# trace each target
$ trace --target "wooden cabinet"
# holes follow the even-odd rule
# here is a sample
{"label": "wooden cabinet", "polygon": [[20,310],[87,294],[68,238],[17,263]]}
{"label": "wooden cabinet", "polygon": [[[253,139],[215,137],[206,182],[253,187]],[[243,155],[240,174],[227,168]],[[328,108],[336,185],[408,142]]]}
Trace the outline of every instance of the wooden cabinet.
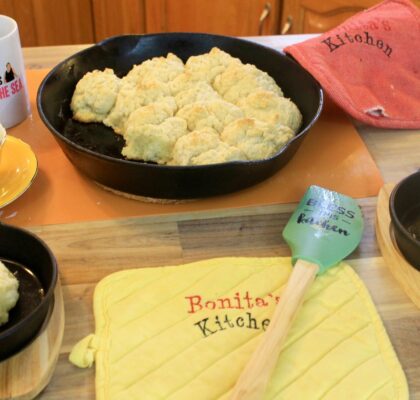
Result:
{"label": "wooden cabinet", "polygon": [[278,32],[281,0],[59,0],[0,0],[0,13],[11,16],[18,22],[23,46],[93,43],[115,35],[181,31],[214,33],[239,36],[255,36],[259,34],[274,34]]}
{"label": "wooden cabinet", "polygon": [[52,45],[83,43],[90,43],[94,41],[94,37],[92,19],[92,9],[91,0],[70,0],[66,1],[48,0],[0,0],[0,13],[7,15],[15,19],[18,23],[21,41],[23,46]]}
{"label": "wooden cabinet", "polygon": [[4,0],[0,0],[0,13],[9,16],[13,18],[17,21],[19,27],[19,31],[22,45],[27,46],[36,46],[38,42],[36,37],[35,22],[33,17],[33,13],[32,0],[24,0],[16,1]]}
{"label": "wooden cabinet", "polygon": [[260,34],[274,34],[278,32],[278,28],[280,12],[280,0],[196,0],[145,0],[146,20],[146,26],[147,32],[174,32],[178,31],[197,32],[204,32],[238,36],[256,36]]}
{"label": "wooden cabinet", "polygon": [[[353,15],[374,5],[379,3],[381,0],[284,0],[281,19],[281,27],[280,32],[285,33],[295,34],[302,33],[318,33],[327,31],[340,24]],[[413,0],[419,5],[420,5],[420,0]]]}
{"label": "wooden cabinet", "polygon": [[[17,20],[23,46],[78,44],[97,42],[111,36],[123,34],[135,34],[159,32],[204,32],[236,36],[271,35],[281,33],[312,33],[323,32],[333,28],[354,14],[378,3],[381,0],[0,0],[0,13],[8,15]],[[420,6],[420,0],[413,1]]]}
{"label": "wooden cabinet", "polygon": [[95,41],[99,41],[111,36],[126,34],[137,34],[146,32],[145,25],[145,19],[144,0],[92,0],[93,10],[93,18]]}
{"label": "wooden cabinet", "polygon": [[91,43],[94,39],[91,16],[92,14],[91,0],[85,0],[58,1],[54,0],[32,0],[33,14],[35,22],[35,29],[38,42],[43,45],[48,45],[82,43]]}

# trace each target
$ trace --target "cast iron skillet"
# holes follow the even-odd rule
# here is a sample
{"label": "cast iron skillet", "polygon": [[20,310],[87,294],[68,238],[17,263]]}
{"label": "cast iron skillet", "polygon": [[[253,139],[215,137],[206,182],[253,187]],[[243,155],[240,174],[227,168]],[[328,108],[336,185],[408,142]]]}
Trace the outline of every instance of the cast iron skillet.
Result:
{"label": "cast iron skillet", "polygon": [[[248,41],[230,37],[206,34],[180,33],[165,33],[161,34],[118,36],[110,38],[72,56],[55,67],[44,79],[38,91],[37,104],[41,118],[52,133],[66,155],[77,168],[93,180],[108,187],[131,194],[157,198],[174,199],[182,199],[206,197],[235,191],[260,182],[273,174],[287,163],[297,150],[302,140],[319,116],[322,108],[323,96],[321,88],[311,75],[292,59],[277,51]],[[77,82],[86,72],[107,67],[114,69],[119,77],[124,76],[134,65],[156,56],[165,56],[169,52],[176,54],[185,62],[190,56],[206,53],[216,46],[245,63],[252,63],[273,77],[283,90],[286,97],[290,97],[298,106],[303,116],[303,124],[300,131],[292,141],[277,154],[269,159],[258,161],[241,161],[202,166],[165,166],[122,159],[120,152],[124,144],[122,137],[114,134],[112,130],[100,124],[82,124],[71,120],[72,114],[69,105]]]}
{"label": "cast iron skillet", "polygon": [[31,342],[37,335],[41,327],[50,313],[54,300],[54,291],[57,279],[57,266],[55,258],[45,243],[36,236],[25,230],[0,223],[0,259],[11,272],[16,274],[19,281],[19,298],[17,304],[9,313],[9,321],[0,327],[0,362],[18,352]]}

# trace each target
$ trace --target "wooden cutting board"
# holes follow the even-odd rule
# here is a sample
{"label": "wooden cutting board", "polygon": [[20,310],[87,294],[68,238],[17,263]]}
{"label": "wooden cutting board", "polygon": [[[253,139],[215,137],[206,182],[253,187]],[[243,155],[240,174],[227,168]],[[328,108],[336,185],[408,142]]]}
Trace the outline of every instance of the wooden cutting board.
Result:
{"label": "wooden cutting board", "polygon": [[[224,256],[287,256],[291,253],[282,238],[281,233],[295,205],[278,205],[271,207],[255,207],[244,210],[239,214],[235,210],[216,216],[203,213],[187,216],[179,215],[121,219],[37,227],[31,230],[46,241],[56,255],[62,280],[66,312],[66,329],[55,374],[40,399],[45,400],[95,400],[94,369],[79,370],[68,362],[68,355],[74,343],[95,330],[93,318],[92,297],[96,283],[110,273],[123,269],[183,264],[189,262]],[[418,334],[420,327],[420,312],[400,287],[381,257],[374,233],[374,222],[376,210],[376,198],[360,200],[366,224],[365,235],[359,247],[349,258],[349,262],[365,283],[384,323],[408,379],[411,400],[420,400],[420,338]]]}
{"label": "wooden cutting board", "polygon": [[54,306],[49,320],[41,329],[41,333],[33,342],[20,352],[0,363],[0,400],[29,400],[33,399],[47,386],[53,375],[59,355],[64,332],[64,306],[60,280],[58,280],[54,295]]}
{"label": "wooden cutting board", "polygon": [[390,196],[395,185],[386,183],[379,193],[376,216],[376,232],[377,238],[381,252],[390,271],[404,291],[414,304],[420,309],[420,271],[414,268],[404,257],[398,248],[394,235],[389,210],[389,202]]}

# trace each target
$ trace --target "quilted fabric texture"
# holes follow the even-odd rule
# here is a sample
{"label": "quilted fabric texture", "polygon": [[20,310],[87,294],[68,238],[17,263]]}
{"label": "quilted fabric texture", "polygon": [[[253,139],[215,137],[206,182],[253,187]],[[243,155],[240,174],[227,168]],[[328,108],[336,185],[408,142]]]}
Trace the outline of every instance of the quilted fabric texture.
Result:
{"label": "quilted fabric texture", "polygon": [[[169,399],[174,400],[227,400],[235,383],[266,327],[291,270],[290,258],[221,258],[174,267],[127,270],[115,273],[105,278],[97,285],[94,296],[94,309],[97,331],[77,344],[70,355],[70,360],[78,366],[88,366],[96,360],[96,398],[102,400],[140,399],[145,400]],[[310,290],[288,336],[266,395],[266,400],[367,399],[409,399],[406,379],[379,317],[365,287],[350,267],[344,263],[317,278]]]}

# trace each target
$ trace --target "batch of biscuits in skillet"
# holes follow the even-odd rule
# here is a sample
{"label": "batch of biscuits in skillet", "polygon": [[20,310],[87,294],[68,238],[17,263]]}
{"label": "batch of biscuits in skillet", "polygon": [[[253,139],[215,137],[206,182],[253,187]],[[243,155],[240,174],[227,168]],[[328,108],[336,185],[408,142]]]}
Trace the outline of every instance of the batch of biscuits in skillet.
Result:
{"label": "batch of biscuits in skillet", "polygon": [[175,55],[170,53],[165,57],[156,57],[134,66],[124,78],[117,77],[112,69],[95,70],[84,75],[77,84],[71,102],[73,119],[82,122],[100,122],[112,128],[116,134],[122,135],[125,141],[122,154],[125,158],[167,165],[203,165],[233,161],[266,159],[276,154],[298,131],[302,121],[302,116],[296,105],[289,99],[285,98],[281,89],[269,75],[250,64],[243,64],[240,60],[217,48],[213,48],[209,53],[190,57],[185,64]]}

